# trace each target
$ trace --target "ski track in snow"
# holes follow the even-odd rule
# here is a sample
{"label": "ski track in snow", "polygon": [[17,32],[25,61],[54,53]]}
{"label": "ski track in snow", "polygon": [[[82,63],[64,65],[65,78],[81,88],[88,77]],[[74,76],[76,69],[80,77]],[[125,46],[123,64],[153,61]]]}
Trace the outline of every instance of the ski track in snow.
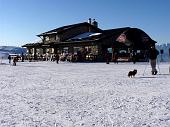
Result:
{"label": "ski track in snow", "polygon": [[[139,63],[135,64],[129,63],[122,63],[116,64],[112,63],[108,64],[102,63],[72,63],[62,62],[58,64],[54,62],[18,62],[16,66],[11,66],[7,64],[0,64],[0,127],[170,127],[170,75],[168,69],[170,65],[169,63],[163,63],[159,64],[160,71],[158,75],[154,76],[151,75],[151,69],[149,63]],[[134,69],[138,70],[136,77],[132,78],[127,77],[128,72]],[[144,72],[145,67],[146,67],[146,71]]]}

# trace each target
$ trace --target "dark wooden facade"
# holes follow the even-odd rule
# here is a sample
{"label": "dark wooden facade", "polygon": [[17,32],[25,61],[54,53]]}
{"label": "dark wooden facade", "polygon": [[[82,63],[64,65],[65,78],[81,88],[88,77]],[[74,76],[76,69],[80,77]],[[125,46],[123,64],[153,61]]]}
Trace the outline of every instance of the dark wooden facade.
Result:
{"label": "dark wooden facade", "polygon": [[[42,42],[38,43],[28,44],[23,45],[23,47],[27,47],[28,51],[29,49],[29,54],[36,60],[38,55],[42,55],[47,53],[50,54],[61,54],[63,53],[68,55],[66,56],[73,55],[77,57],[76,61],[105,61],[106,54],[108,53],[110,57],[110,60],[114,61],[117,57],[115,57],[115,53],[118,56],[119,61],[125,60],[130,61],[131,59],[131,54],[136,55],[138,59],[136,60],[139,61],[145,61],[146,59],[145,55],[150,46],[151,45],[155,45],[156,42],[151,39],[145,32],[139,29],[127,27],[107,30],[102,30],[95,26],[86,22],[83,23],[75,24],[61,27],[38,35],[37,36],[41,38]],[[121,37],[125,37],[122,42]]]}

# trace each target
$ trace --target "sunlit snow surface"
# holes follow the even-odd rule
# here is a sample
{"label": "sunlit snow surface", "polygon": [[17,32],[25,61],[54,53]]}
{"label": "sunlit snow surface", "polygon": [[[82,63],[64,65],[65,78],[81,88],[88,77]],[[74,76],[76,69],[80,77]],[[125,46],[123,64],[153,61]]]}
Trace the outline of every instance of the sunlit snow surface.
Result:
{"label": "sunlit snow surface", "polygon": [[[108,64],[102,63],[72,63],[64,62],[57,64],[54,62],[18,62],[15,67],[1,61],[0,68],[0,127],[170,127],[170,76],[169,71],[170,63],[159,63],[159,73],[155,76],[151,75],[151,69],[149,63],[138,63],[134,64],[130,63],[122,63],[116,64],[112,63]],[[138,70],[136,77],[132,78],[127,77],[128,72],[134,69]]]}

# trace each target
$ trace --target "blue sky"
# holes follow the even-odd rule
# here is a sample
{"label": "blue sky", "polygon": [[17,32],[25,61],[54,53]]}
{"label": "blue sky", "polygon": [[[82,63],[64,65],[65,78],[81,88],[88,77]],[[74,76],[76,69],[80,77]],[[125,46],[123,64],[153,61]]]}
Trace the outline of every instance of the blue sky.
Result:
{"label": "blue sky", "polygon": [[110,29],[124,27],[135,27],[139,28],[143,30],[154,40],[158,42],[158,44],[166,43],[170,43],[170,0],[0,0],[0,45],[20,46],[33,41],[39,39],[36,35],[49,30],[63,26],[87,21],[89,17],[90,18],[94,18],[98,21],[100,29]]}

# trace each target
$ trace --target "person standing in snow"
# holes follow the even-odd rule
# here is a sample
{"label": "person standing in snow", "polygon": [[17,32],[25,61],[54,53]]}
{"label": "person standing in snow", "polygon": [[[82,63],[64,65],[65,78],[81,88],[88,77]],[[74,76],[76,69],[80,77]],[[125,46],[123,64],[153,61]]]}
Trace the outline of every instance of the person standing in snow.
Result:
{"label": "person standing in snow", "polygon": [[56,62],[58,65],[59,61],[59,56],[58,52],[55,56]]}
{"label": "person standing in snow", "polygon": [[135,51],[132,51],[131,55],[133,64],[135,64],[137,59],[137,55]]}
{"label": "person standing in snow", "polygon": [[16,66],[17,58],[18,57],[14,57],[13,60],[13,66]]}
{"label": "person standing in snow", "polygon": [[10,55],[8,56],[9,64],[11,63],[11,56]]}
{"label": "person standing in snow", "polygon": [[21,58],[22,62],[24,62],[24,55],[22,51]]}
{"label": "person standing in snow", "polygon": [[116,51],[114,54],[114,62],[118,64],[118,53]]}
{"label": "person standing in snow", "polygon": [[108,65],[110,61],[109,58],[109,51],[107,50],[105,54],[106,65],[107,63]]}
{"label": "person standing in snow", "polygon": [[156,75],[157,73],[156,65],[156,61],[157,57],[159,54],[158,50],[154,47],[156,46],[151,46],[150,50],[149,51],[149,56],[150,62],[152,69],[152,75]]}

